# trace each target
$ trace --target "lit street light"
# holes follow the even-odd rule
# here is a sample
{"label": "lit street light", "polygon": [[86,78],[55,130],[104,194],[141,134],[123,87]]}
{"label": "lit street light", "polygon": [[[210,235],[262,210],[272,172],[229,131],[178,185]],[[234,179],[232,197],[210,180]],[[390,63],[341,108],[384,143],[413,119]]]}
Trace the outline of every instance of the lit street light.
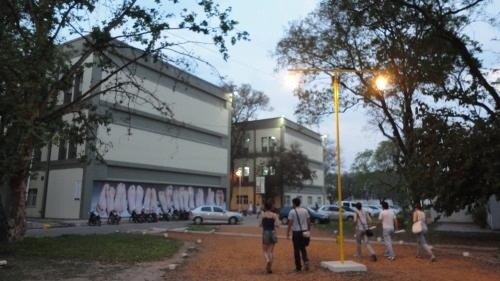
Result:
{"label": "lit street light", "polygon": [[[333,96],[335,115],[336,139],[337,176],[337,182],[339,217],[339,244],[340,262],[344,264],[344,241],[343,222],[342,191],[341,183],[340,140],[339,117],[339,75],[342,73],[359,73],[374,72],[374,70],[337,69],[321,69],[308,68],[304,69],[295,69],[289,70],[296,73],[299,72],[324,72],[331,73],[331,84]],[[382,90],[386,88],[389,80],[383,76],[378,76],[375,80],[375,85],[377,89]]]}

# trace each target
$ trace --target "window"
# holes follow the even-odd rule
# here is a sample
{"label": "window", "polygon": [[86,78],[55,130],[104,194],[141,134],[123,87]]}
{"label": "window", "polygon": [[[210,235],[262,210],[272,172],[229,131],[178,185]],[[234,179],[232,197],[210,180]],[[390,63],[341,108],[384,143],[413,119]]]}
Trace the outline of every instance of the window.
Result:
{"label": "window", "polygon": [[37,189],[29,189],[26,203],[26,207],[36,207],[37,193]]}
{"label": "window", "polygon": [[214,212],[224,213],[223,212],[225,211],[221,208],[217,207],[213,207]]}
{"label": "window", "polygon": [[68,147],[68,159],[76,159],[77,157],[77,145],[72,141],[70,141]]}
{"label": "window", "polygon": [[250,142],[251,138],[250,140],[250,134],[246,133],[244,137],[243,146],[243,152],[247,154],[249,153]]}
{"label": "window", "polygon": [[212,212],[211,207],[203,207],[202,206],[201,211],[206,212],[211,212],[211,210]]}
{"label": "window", "polygon": [[318,205],[322,205],[322,197],[317,197],[317,203]]}
{"label": "window", "polygon": [[237,204],[248,204],[249,200],[248,202],[248,196],[246,195],[238,195],[237,198]]}
{"label": "window", "polygon": [[313,197],[312,196],[308,196],[307,199],[307,205],[310,206],[313,204]]}
{"label": "window", "polygon": [[274,167],[270,166],[261,166],[260,171],[260,175],[263,176],[271,175],[275,175],[275,171]]}
{"label": "window", "polygon": [[82,93],[83,85],[83,72],[79,72],[76,76],[74,81],[73,90],[73,100],[77,99]]}
{"label": "window", "polygon": [[64,91],[63,104],[67,104],[73,101],[78,98],[82,94],[83,86],[83,72],[79,72],[75,77],[73,81],[73,89],[68,89],[65,93]]}
{"label": "window", "polygon": [[277,142],[275,137],[269,137],[269,151],[277,151]]}
{"label": "window", "polygon": [[269,141],[269,137],[262,137],[261,140],[261,148],[262,152],[267,152],[268,150]]}
{"label": "window", "polygon": [[42,157],[41,150],[40,148],[37,148],[34,150],[33,161],[38,162],[42,161],[41,160],[41,155]]}
{"label": "window", "polygon": [[66,158],[66,152],[67,154],[66,146],[66,142],[64,140],[60,140],[59,145],[58,160],[65,160]]}

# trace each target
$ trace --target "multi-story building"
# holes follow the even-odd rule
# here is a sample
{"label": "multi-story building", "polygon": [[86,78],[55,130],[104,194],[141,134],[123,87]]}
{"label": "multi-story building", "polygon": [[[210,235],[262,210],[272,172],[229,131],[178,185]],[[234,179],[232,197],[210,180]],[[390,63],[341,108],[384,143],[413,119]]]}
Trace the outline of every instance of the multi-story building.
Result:
{"label": "multi-story building", "polygon": [[309,161],[308,165],[309,169],[315,172],[316,176],[312,182],[304,182],[304,187],[290,186],[284,186],[280,196],[273,198],[276,207],[291,205],[291,200],[295,197],[302,197],[302,206],[308,206],[312,207],[324,204],[326,196],[324,185],[323,154],[322,138],[320,134],[283,117],[244,122],[236,125],[244,131],[240,155],[233,159],[234,170],[239,172],[233,178],[231,189],[231,201],[230,208],[234,210],[247,210],[251,204],[256,209],[261,207],[265,192],[264,188],[266,177],[274,175],[275,169],[268,165],[270,157],[281,148],[288,149],[296,143],[302,152],[307,156]]}
{"label": "multi-story building", "polygon": [[[91,132],[103,141],[112,145],[104,155],[104,163],[94,160],[89,163],[80,161],[76,156],[82,154],[92,157],[92,153],[86,146],[63,142],[53,143],[36,154],[39,161],[36,176],[30,178],[27,200],[27,215],[31,217],[64,218],[85,218],[92,209],[104,216],[114,209],[126,217],[133,211],[187,210],[204,203],[215,204],[227,207],[230,162],[230,120],[231,108],[230,99],[221,88],[166,63],[152,59],[142,59],[133,64],[134,76],[144,89],[169,105],[174,117],[165,117],[149,104],[138,102],[124,106],[112,95],[101,95],[92,101],[99,111],[109,111],[112,115],[112,122],[108,128],[100,127]],[[61,103],[69,102],[91,87],[105,75],[105,71],[97,66],[86,69],[75,78],[75,86],[72,91],[62,95]],[[121,47],[108,54],[117,64],[125,63],[141,51],[130,47]],[[73,47],[77,58],[79,49],[83,48],[83,38],[66,43]],[[93,56],[87,60],[93,61]]]}

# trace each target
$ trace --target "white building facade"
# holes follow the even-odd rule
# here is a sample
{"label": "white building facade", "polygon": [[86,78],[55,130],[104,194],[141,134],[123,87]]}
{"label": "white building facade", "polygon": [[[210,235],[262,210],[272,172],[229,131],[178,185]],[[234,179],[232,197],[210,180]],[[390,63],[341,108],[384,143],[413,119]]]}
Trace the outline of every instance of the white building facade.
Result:
{"label": "white building facade", "polygon": [[304,182],[304,187],[288,186],[283,187],[282,198],[273,198],[276,206],[290,206],[293,198],[302,197],[302,205],[311,207],[320,206],[325,203],[326,197],[324,182],[323,155],[322,136],[317,133],[283,117],[275,118],[245,122],[238,125],[244,128],[243,150],[244,157],[239,157],[233,160],[235,170],[241,169],[241,187],[239,182],[232,184],[231,209],[235,210],[241,208],[246,211],[251,204],[254,210],[262,207],[265,190],[260,186],[265,186],[266,176],[274,174],[273,167],[266,166],[269,160],[271,152],[284,148],[289,150],[292,145],[298,145],[301,151],[307,156],[309,161],[308,166],[316,175],[312,182]]}
{"label": "white building facade", "polygon": [[[160,212],[168,209],[187,210],[202,204],[216,204],[226,208],[228,195],[230,159],[230,120],[231,108],[230,99],[221,88],[160,61],[149,59],[133,63],[134,76],[148,92],[168,104],[172,117],[163,116],[149,104],[137,102],[125,106],[113,95],[101,95],[92,101],[99,111],[111,113],[112,121],[108,128],[100,127],[93,132],[99,139],[110,145],[104,155],[104,162],[93,160],[89,163],[78,160],[76,155],[83,154],[94,159],[92,152],[84,145],[77,146],[70,143],[54,143],[41,150],[36,165],[36,177],[30,178],[28,190],[27,213],[28,217],[64,218],[69,219],[86,218],[93,209],[105,217],[112,209],[127,217],[133,211]],[[72,99],[106,75],[103,70],[96,66],[85,70],[76,80],[73,92],[66,94],[64,98]],[[140,51],[132,48],[123,48],[108,55],[118,64],[131,59]],[[68,42],[77,49],[83,47],[83,39]]]}

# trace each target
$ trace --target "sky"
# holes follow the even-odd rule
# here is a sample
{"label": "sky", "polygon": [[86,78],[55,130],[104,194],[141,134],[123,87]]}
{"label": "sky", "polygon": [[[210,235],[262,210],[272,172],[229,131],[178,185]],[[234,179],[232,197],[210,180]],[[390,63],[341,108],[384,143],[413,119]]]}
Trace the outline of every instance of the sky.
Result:
{"label": "sky", "polygon": [[[238,85],[245,83],[251,85],[253,89],[263,91],[270,99],[270,104],[274,111],[258,113],[258,119],[278,117],[282,116],[293,121],[297,121],[293,113],[298,100],[293,96],[291,87],[285,83],[284,78],[287,72],[274,72],[277,67],[276,59],[271,56],[278,41],[285,36],[285,29],[291,21],[302,19],[315,8],[319,1],[313,0],[221,0],[217,2],[222,6],[232,6],[231,17],[239,22],[237,29],[241,31],[247,31],[250,35],[250,42],[241,41],[229,48],[229,60],[225,62],[217,51],[206,46],[192,46],[194,52],[214,66],[219,74]],[[369,124],[362,107],[358,107],[345,113],[340,113],[341,166],[344,171],[350,167],[357,154],[367,149],[375,149],[378,143],[384,139],[378,129]],[[495,30],[483,23],[478,22],[473,24],[466,31],[472,38],[483,43],[485,65],[500,68],[500,41],[495,41],[491,38],[500,38],[499,29]],[[319,125],[309,128],[327,137],[335,141],[334,116],[332,115]],[[221,82],[214,73],[213,69],[201,66],[193,73],[204,79],[216,84]],[[491,11],[499,14],[500,0],[494,0]]]}

